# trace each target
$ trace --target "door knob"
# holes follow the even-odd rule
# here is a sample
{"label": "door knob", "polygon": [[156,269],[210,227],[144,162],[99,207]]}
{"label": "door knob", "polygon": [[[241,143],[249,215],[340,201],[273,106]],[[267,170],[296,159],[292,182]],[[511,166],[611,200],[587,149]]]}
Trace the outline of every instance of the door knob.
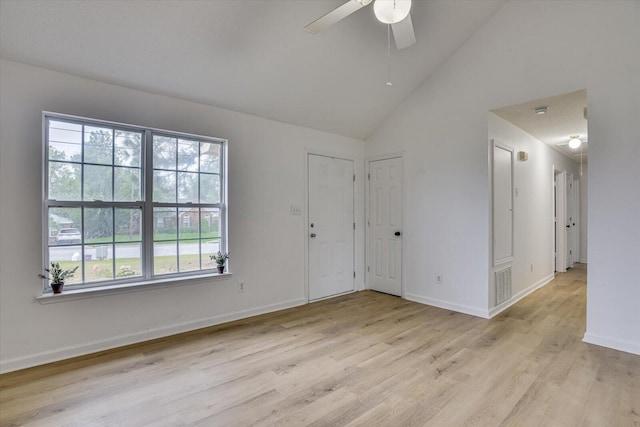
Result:
{"label": "door knob", "polygon": [[316,233],[311,233],[310,236],[311,238],[315,238],[316,237]]}
{"label": "door knob", "polygon": [[393,234],[395,234],[395,236],[401,236],[401,232],[399,231],[397,231]]}

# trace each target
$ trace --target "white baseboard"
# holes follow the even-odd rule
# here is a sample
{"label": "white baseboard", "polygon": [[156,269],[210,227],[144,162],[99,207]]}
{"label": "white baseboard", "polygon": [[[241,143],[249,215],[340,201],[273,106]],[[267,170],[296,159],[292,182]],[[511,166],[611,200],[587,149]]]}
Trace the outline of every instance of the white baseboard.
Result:
{"label": "white baseboard", "polygon": [[182,323],[144,331],[137,333],[127,334],[111,338],[78,345],[70,346],[30,355],[0,361],[0,373],[4,373],[80,356],[155,339],[199,329],[262,314],[273,312],[306,304],[306,298],[297,299],[235,312],[223,314],[199,320]]}
{"label": "white baseboard", "polygon": [[403,298],[416,302],[449,310],[484,318],[489,318],[489,315],[488,311],[479,308],[453,303],[447,301],[430,298],[414,294],[405,294]]}
{"label": "white baseboard", "polygon": [[587,264],[587,258],[581,258],[579,261],[579,263],[583,264]]}
{"label": "white baseboard", "polygon": [[553,273],[549,275],[531,285],[530,286],[514,295],[508,300],[489,310],[489,317],[492,318],[513,305],[519,301],[533,292],[549,283],[554,279],[555,275]]}
{"label": "white baseboard", "polygon": [[640,343],[635,343],[612,338],[595,335],[587,332],[583,338],[583,342],[613,349],[637,355],[640,355]]}

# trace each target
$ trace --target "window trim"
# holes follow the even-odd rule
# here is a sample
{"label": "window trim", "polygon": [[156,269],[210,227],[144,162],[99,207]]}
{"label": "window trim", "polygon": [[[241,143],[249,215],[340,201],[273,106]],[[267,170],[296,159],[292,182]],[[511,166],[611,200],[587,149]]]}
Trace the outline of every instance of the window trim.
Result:
{"label": "window trim", "polygon": [[[228,140],[221,138],[104,120],[47,111],[42,111],[42,214],[42,255],[43,265],[47,266],[49,262],[49,227],[48,208],[53,207],[139,207],[141,211],[142,228],[141,233],[141,262],[142,276],[92,282],[84,282],[66,286],[65,294],[93,293],[97,291],[129,288],[152,289],[163,283],[175,284],[181,281],[188,282],[205,277],[230,276],[230,272],[221,274],[214,268],[158,275],[154,275],[153,256],[153,207],[159,204],[152,201],[153,191],[153,135],[160,135],[220,144],[220,196],[219,203],[209,204],[206,208],[219,209],[219,223],[220,251],[228,252],[229,237],[228,232]],[[142,133],[142,145],[140,162],[141,176],[140,201],[60,201],[48,199],[49,156],[48,124],[50,120],[61,120],[89,126],[106,126],[122,130]],[[48,279],[43,279],[43,297],[53,295]],[[166,204],[179,210],[182,207],[194,207],[191,203],[177,203]],[[84,177],[81,173],[81,192]],[[83,237],[82,247],[87,246]],[[84,223],[81,231],[84,236]]]}
{"label": "window trim", "polygon": [[114,295],[142,291],[185,285],[208,283],[212,281],[225,280],[231,278],[233,273],[229,271],[225,271],[225,273],[211,273],[175,278],[164,278],[155,280],[130,283],[123,283],[65,290],[63,293],[55,294],[51,292],[46,292],[36,298],[40,304],[46,304],[71,301],[109,295]]}

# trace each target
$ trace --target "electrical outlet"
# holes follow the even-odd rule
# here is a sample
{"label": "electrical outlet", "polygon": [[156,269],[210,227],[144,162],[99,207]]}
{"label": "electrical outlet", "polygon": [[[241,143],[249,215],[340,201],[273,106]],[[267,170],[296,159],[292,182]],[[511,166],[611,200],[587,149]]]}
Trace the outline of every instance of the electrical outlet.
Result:
{"label": "electrical outlet", "polygon": [[437,274],[435,277],[435,283],[438,284],[442,284],[443,282],[443,275],[441,274]]}
{"label": "electrical outlet", "polygon": [[238,291],[239,293],[243,293],[245,290],[245,283],[241,281],[239,282],[238,283]]}

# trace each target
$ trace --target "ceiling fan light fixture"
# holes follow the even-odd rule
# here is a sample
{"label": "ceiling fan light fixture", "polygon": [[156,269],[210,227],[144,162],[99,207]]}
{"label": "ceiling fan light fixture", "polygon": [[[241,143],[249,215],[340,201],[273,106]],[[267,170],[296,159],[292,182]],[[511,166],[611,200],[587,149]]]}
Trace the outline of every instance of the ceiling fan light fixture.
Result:
{"label": "ceiling fan light fixture", "polygon": [[394,24],[402,21],[408,16],[411,8],[411,0],[375,0],[374,5],[374,12],[377,19],[381,22],[387,24]]}
{"label": "ceiling fan light fixture", "polygon": [[572,136],[569,140],[568,146],[573,149],[576,149],[580,147],[582,143],[578,136]]}

